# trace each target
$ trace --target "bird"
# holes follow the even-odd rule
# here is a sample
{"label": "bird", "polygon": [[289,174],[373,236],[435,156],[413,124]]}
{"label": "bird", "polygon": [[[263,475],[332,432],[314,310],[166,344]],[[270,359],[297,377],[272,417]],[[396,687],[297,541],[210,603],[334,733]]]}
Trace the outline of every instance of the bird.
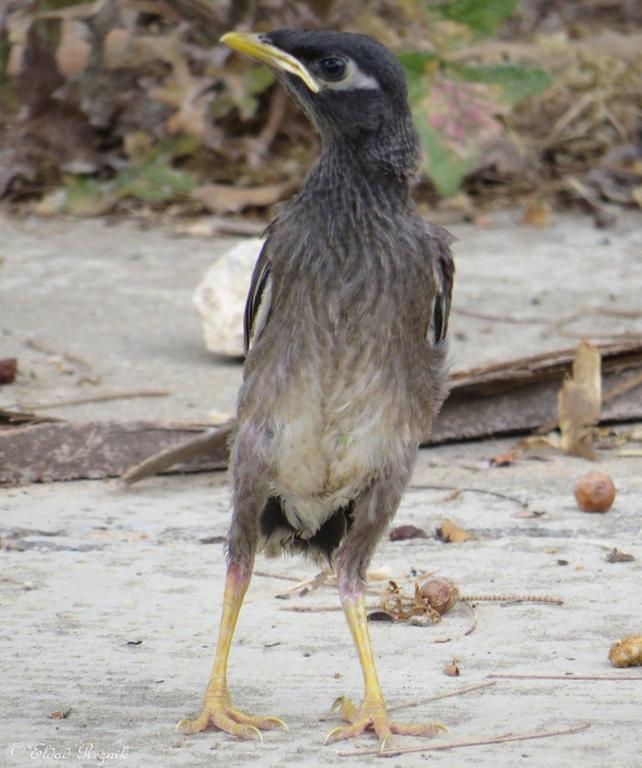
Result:
{"label": "bird", "polygon": [[237,408],[237,425],[231,448],[232,517],[227,540],[227,565],[222,612],[214,662],[200,715],[177,724],[182,733],[195,733],[213,727],[237,737],[262,739],[261,731],[288,727],[279,717],[252,715],[234,707],[227,681],[227,665],[235,626],[258,552],[273,556],[296,552],[334,567],[339,595],[363,672],[364,696],[359,706],[344,696],[333,705],[345,722],[327,734],[326,744],[373,731],[383,751],[393,734],[434,735],[446,727],[439,723],[404,724],[391,720],[379,683],[369,634],[364,598],[365,569],[396,511],[412,473],[419,446],[447,394],[447,331],[454,272],[450,233],[420,218],[410,193],[421,151],[412,119],[404,71],[397,59],[381,42],[362,34],[316,29],[280,29],[266,33],[229,32],[220,39],[225,45],[268,66],[314,126],[320,138],[320,154],[299,189],[270,224],[251,278],[244,317],[246,355]]}

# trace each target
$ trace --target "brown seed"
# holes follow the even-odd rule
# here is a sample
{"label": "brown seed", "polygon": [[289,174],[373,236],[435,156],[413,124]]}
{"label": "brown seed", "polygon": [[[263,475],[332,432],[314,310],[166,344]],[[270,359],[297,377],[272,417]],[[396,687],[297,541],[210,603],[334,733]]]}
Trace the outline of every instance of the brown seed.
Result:
{"label": "brown seed", "polygon": [[433,609],[442,615],[452,608],[459,599],[459,591],[455,584],[447,579],[439,578],[430,578],[417,585],[417,597],[419,601],[427,603],[429,607]]}
{"label": "brown seed", "polygon": [[17,358],[5,358],[0,360],[0,384],[9,384],[14,382],[17,371]]}
{"label": "brown seed", "polygon": [[619,667],[639,666],[642,665],[642,635],[629,635],[612,645],[609,652],[609,659],[614,666]]}
{"label": "brown seed", "polygon": [[599,472],[593,471],[582,477],[576,484],[574,491],[575,498],[578,506],[582,511],[596,513],[603,513],[608,511],[611,507],[615,498],[616,490],[613,481],[609,476]]}
{"label": "brown seed", "polygon": [[389,535],[390,541],[397,541],[418,538],[427,538],[427,535],[425,531],[410,524],[405,525],[401,525],[391,529]]}

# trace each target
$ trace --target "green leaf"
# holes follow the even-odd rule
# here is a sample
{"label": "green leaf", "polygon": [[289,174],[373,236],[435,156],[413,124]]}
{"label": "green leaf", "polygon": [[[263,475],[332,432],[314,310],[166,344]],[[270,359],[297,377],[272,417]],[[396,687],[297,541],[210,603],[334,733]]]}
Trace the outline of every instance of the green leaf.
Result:
{"label": "green leaf", "polygon": [[413,117],[424,149],[424,171],[434,183],[439,193],[445,196],[455,193],[463,177],[476,167],[486,147],[496,141],[503,128],[496,116],[508,110],[508,106],[498,103],[491,86],[481,83],[471,83],[446,77],[442,71],[429,78],[425,77],[420,80],[424,90],[417,89],[412,105]]}
{"label": "green leaf", "polygon": [[119,199],[127,197],[135,197],[148,202],[163,202],[171,200],[178,196],[184,196],[189,194],[196,185],[191,175],[172,167],[161,159],[156,158],[150,162],[139,164],[135,164],[119,174],[114,180],[114,194]]}
{"label": "green leaf", "polygon": [[553,79],[550,73],[543,69],[531,67],[510,63],[502,63],[493,65],[467,65],[449,64],[448,71],[470,82],[481,83],[500,86],[503,98],[511,106],[515,106],[524,99],[538,95],[549,87]]}
{"label": "green leaf", "polygon": [[440,132],[430,126],[425,120],[418,116],[415,120],[424,151],[423,169],[427,176],[434,184],[439,194],[445,197],[455,194],[467,172],[473,168],[477,157],[460,157],[450,148],[446,144]]}
{"label": "green leaf", "polygon": [[469,28],[479,37],[491,35],[496,32],[503,22],[515,12],[518,0],[453,0],[444,4],[429,6],[430,10],[438,14],[443,18],[465,25]]}
{"label": "green leaf", "polygon": [[415,52],[408,52],[397,55],[397,57],[404,69],[407,77],[410,81],[414,78],[423,76],[431,66],[435,66],[438,61],[437,55],[431,53]]}
{"label": "green leaf", "polygon": [[93,216],[106,213],[112,206],[114,201],[110,190],[109,183],[100,182],[87,175],[77,175],[65,177],[65,185],[50,192],[41,199],[36,208],[37,212],[41,215],[53,215],[62,213],[74,216]]}

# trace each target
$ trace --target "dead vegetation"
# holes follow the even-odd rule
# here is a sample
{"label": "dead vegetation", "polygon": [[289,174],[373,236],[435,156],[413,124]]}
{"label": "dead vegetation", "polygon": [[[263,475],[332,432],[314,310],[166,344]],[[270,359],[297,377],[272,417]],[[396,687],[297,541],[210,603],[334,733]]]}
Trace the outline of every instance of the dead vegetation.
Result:
{"label": "dead vegetation", "polygon": [[159,209],[182,215],[208,213],[227,216],[240,211],[257,216],[295,190],[316,152],[316,140],[309,126],[275,84],[269,71],[235,57],[216,41],[230,27],[266,29],[276,26],[325,26],[371,33],[399,53],[408,73],[413,109],[426,156],[416,198],[424,205],[442,207],[458,216],[474,216],[475,209],[525,201],[527,224],[544,225],[551,205],[576,202],[592,210],[602,227],[613,221],[613,207],[642,205],[642,157],[639,142],[642,78],[640,18],[634,3],[613,5],[609,0],[551,3],[486,2],[483,13],[457,0],[421,3],[381,0],[368,4],[324,2],[230,2],[139,0],[10,0],[0,12],[0,198],[43,214],[93,215],[114,212],[150,214]]}

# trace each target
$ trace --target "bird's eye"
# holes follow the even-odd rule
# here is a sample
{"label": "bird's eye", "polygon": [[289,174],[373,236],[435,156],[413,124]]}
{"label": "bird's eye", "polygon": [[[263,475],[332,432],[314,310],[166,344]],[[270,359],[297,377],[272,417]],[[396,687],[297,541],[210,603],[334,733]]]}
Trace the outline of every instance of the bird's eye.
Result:
{"label": "bird's eye", "polygon": [[347,69],[347,62],[342,58],[338,56],[330,56],[320,60],[319,66],[322,77],[328,81],[335,82],[342,80],[345,76]]}

